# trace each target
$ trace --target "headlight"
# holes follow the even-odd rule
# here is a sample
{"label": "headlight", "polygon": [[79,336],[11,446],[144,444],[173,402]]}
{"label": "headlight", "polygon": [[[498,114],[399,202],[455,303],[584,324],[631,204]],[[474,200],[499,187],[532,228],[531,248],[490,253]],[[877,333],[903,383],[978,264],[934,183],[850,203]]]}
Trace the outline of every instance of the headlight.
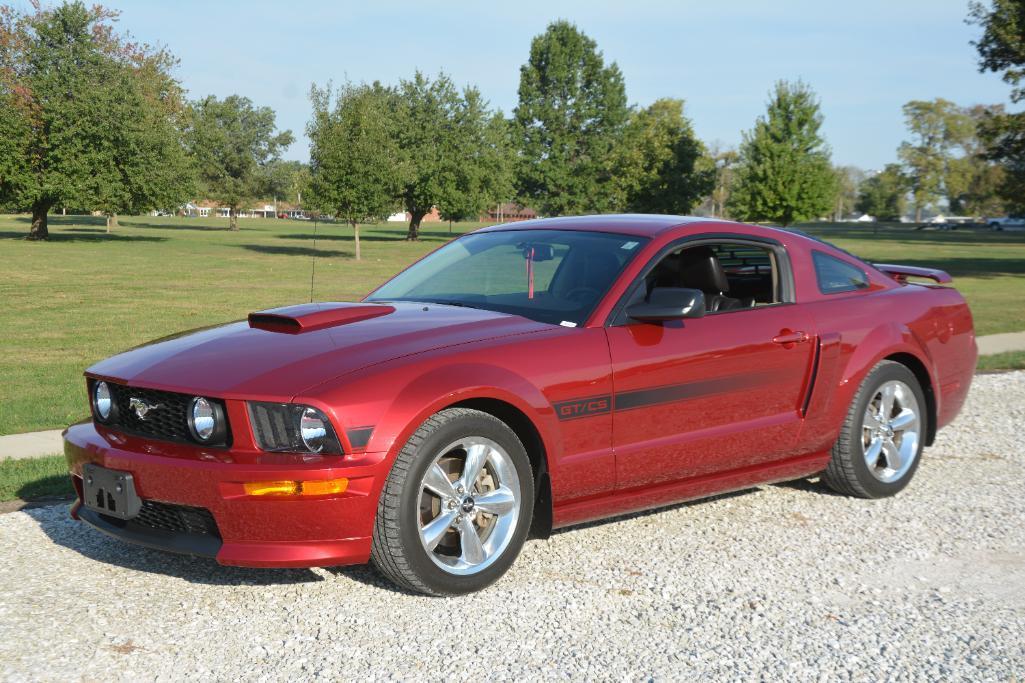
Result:
{"label": "headlight", "polygon": [[102,422],[108,421],[111,415],[113,408],[113,401],[109,387],[105,381],[100,381],[95,383],[93,390],[93,406],[95,416]]}
{"label": "headlight", "polygon": [[342,454],[340,443],[328,418],[318,409],[306,405],[253,402],[249,402],[248,406],[252,428],[258,447],[263,451],[330,454]]}
{"label": "headlight", "polygon": [[219,402],[212,401],[202,397],[195,397],[190,402],[187,416],[189,429],[193,438],[197,441],[204,444],[216,443],[220,444],[225,441],[227,426],[223,408]]}

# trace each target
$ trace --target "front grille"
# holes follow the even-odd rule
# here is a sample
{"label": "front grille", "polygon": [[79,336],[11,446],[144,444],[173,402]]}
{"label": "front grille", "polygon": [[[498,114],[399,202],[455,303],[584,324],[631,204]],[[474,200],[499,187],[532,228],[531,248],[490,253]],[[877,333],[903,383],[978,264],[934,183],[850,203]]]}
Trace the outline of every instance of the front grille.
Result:
{"label": "front grille", "polygon": [[100,516],[110,523],[123,528],[137,528],[142,527],[172,533],[210,536],[220,539],[220,533],[212,514],[206,509],[143,499],[139,513],[134,517],[126,521],[102,514]]}
{"label": "front grille", "polygon": [[[192,438],[188,423],[188,411],[193,395],[143,388],[131,387],[107,382],[116,408],[110,421],[104,424],[113,429],[136,435],[160,440],[184,443],[198,443]],[[152,406],[157,406],[146,413],[144,418],[139,418],[130,406],[132,398],[139,399]],[[228,446],[231,438],[227,437],[223,442],[206,444],[210,446]],[[91,396],[94,383],[90,382],[89,388]],[[214,399],[207,399],[221,404],[223,409],[223,403]],[[230,429],[225,431],[225,435],[230,434]]]}

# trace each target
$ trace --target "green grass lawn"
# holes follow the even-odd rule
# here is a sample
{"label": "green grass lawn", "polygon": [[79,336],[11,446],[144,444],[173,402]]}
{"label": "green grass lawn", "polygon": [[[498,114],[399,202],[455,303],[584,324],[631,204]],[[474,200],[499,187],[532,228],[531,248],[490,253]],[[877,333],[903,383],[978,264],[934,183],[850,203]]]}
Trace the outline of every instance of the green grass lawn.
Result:
{"label": "green grass lawn", "polygon": [[0,502],[15,500],[33,501],[38,500],[69,498],[75,496],[70,480],[64,456],[55,455],[39,458],[33,458],[17,460],[7,459],[0,461]]}
{"label": "green grass lawn", "polygon": [[[363,261],[354,261],[352,228],[334,223],[319,223],[315,252],[312,222],[240,218],[240,232],[226,231],[227,219],[122,218],[120,226],[107,235],[101,217],[51,217],[51,240],[47,243],[27,242],[28,218],[0,215],[0,332],[3,342],[0,365],[0,434],[61,427],[88,414],[82,371],[93,362],[146,341],[184,330],[243,318],[251,311],[309,300],[312,255],[317,252],[315,299],[322,300],[353,300],[361,297],[407,264],[456,235],[481,225],[475,223],[455,224],[451,234],[447,224],[426,224],[420,243],[406,243],[404,224],[378,224],[361,229]],[[823,225],[804,228],[870,260],[939,267],[949,271],[972,305],[979,334],[1025,330],[1025,234],[961,231],[943,233],[882,226],[875,236],[871,227]]]}

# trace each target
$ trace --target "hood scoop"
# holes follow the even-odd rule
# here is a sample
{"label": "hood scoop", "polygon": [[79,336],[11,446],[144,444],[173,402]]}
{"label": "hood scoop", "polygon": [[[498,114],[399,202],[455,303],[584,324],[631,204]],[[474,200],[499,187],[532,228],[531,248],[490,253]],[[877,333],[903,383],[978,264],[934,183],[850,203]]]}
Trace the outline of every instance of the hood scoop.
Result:
{"label": "hood scoop", "polygon": [[282,333],[297,334],[360,321],[387,315],[395,311],[394,307],[388,305],[338,302],[325,302],[289,306],[251,313],[248,317],[249,326],[253,328]]}

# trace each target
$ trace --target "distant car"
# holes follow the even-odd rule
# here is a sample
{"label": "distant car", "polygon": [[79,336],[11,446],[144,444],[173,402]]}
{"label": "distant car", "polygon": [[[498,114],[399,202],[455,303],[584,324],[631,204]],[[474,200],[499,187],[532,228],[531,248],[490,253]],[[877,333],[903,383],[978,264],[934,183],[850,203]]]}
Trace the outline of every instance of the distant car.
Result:
{"label": "distant car", "polygon": [[987,224],[991,229],[996,231],[1013,230],[1021,230],[1025,229],[1025,217],[1005,217],[1001,218],[991,218],[987,219]]}
{"label": "distant car", "polygon": [[[771,482],[819,475],[840,493],[866,498],[893,496],[911,482],[924,448],[960,410],[972,380],[977,351],[970,309],[942,270],[867,263],[833,246],[795,232],[707,219],[635,215],[561,218],[494,226],[457,238],[395,276],[359,303],[312,303],[252,313],[247,320],[160,341],[101,361],[85,372],[92,419],[65,430],[65,452],[78,499],[70,513],[105,533],[150,547],[214,557],[221,564],[257,567],[304,567],[372,562],[400,587],[429,594],[460,594],[484,588],[508,570],[529,534],[545,538],[552,529]],[[937,284],[911,284],[919,276]]]}

